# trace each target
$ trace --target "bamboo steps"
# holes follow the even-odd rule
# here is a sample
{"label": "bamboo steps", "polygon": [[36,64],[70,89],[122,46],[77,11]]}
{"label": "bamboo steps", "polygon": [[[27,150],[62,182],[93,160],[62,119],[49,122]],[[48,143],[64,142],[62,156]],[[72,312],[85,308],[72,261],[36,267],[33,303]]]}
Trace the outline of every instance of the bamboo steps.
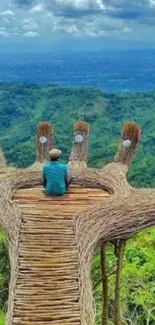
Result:
{"label": "bamboo steps", "polygon": [[18,251],[18,276],[16,285],[14,311],[13,325],[80,325],[79,294],[77,252],[74,230],[73,218],[73,214],[86,209],[90,206],[108,200],[109,194],[102,190],[90,188],[82,188],[75,186],[71,186],[67,194],[61,197],[49,197],[45,195],[42,187],[27,188],[18,190],[14,196],[14,202],[19,206],[23,213]]}

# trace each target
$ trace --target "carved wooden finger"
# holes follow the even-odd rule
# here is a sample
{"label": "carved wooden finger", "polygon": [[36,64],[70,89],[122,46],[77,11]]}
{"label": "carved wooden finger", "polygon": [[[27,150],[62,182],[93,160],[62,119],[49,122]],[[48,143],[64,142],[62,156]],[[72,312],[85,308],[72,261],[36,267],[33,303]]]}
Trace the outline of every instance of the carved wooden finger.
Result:
{"label": "carved wooden finger", "polygon": [[79,169],[87,168],[87,164],[88,148],[89,129],[89,125],[85,122],[82,122],[82,121],[74,124],[73,131],[73,142],[70,156],[69,161],[69,166],[71,169],[74,168],[74,170]]}
{"label": "carved wooden finger", "polygon": [[141,131],[138,125],[132,122],[129,122],[125,123],[122,134],[122,139],[119,150],[118,151],[114,159],[115,162],[118,162],[124,164],[128,166],[130,165],[132,161],[139,143],[141,132]]}
{"label": "carved wooden finger", "polygon": [[54,146],[54,133],[52,125],[47,122],[43,122],[39,124],[37,128],[36,149],[36,161],[40,163],[44,163],[44,162],[49,160],[49,152]]}

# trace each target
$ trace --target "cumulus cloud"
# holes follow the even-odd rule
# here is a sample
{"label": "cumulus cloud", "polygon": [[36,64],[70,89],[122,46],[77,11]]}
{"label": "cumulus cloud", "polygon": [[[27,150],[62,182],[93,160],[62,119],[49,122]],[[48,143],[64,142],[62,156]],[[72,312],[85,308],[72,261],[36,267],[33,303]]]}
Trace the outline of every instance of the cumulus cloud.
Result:
{"label": "cumulus cloud", "polygon": [[131,33],[133,31],[132,28],[126,27],[123,28],[125,29],[121,30],[125,33]]}
{"label": "cumulus cloud", "polygon": [[38,4],[34,6],[30,9],[30,13],[40,13],[44,11],[44,7],[43,4]]}
{"label": "cumulus cloud", "polygon": [[71,34],[78,35],[80,32],[79,26],[77,26],[75,25],[77,24],[72,22],[72,23],[65,20],[61,20],[58,22],[59,21],[55,21],[53,24],[52,30],[55,32],[61,33],[64,34]]}
{"label": "cumulus cloud", "polygon": [[[119,32],[131,34],[133,30],[137,31],[141,29],[141,25],[151,26],[155,25],[155,0],[129,0],[131,1],[123,0],[78,0],[74,1],[70,0],[47,0],[46,5],[47,9],[56,17],[65,18],[66,20],[70,19],[75,25],[75,21],[79,20],[80,24],[84,21],[85,25],[82,31],[80,27],[76,24],[76,28],[81,32],[87,35],[92,36],[103,35],[109,33],[114,33]],[[89,16],[93,25],[87,26],[87,19]],[[57,24],[62,25],[58,30],[63,30],[63,19],[61,24],[60,20]],[[67,32],[66,26],[64,24],[64,31]],[[77,29],[75,33],[77,34]]]}
{"label": "cumulus cloud", "polygon": [[38,28],[39,27],[37,23],[31,18],[29,19],[24,19],[23,22],[23,26],[22,26],[24,30],[34,30]]}
{"label": "cumulus cloud", "polygon": [[46,8],[51,11],[56,16],[61,16],[75,18],[78,16],[84,16],[92,14],[96,14],[100,13],[105,10],[105,6],[102,0],[55,0],[47,0],[46,4]]}
{"label": "cumulus cloud", "polygon": [[118,19],[121,19],[133,21],[143,21],[145,17],[145,24],[147,24],[147,18],[149,21],[150,17],[155,17],[155,0],[129,0],[131,1],[123,0],[13,0],[20,8],[29,8],[30,12],[33,13],[42,12],[46,10],[52,13],[55,17],[74,18],[80,18],[88,16],[100,16],[100,15]]}
{"label": "cumulus cloud", "polygon": [[90,15],[105,15],[111,17],[119,19],[134,20],[139,19],[145,17],[150,17],[155,16],[155,0],[129,0],[131,1],[123,0],[12,0],[20,7],[30,8],[30,12],[34,13],[38,12],[42,12],[45,8],[49,11],[55,16],[60,16],[69,18],[73,18],[82,17]]}
{"label": "cumulus cloud", "polygon": [[0,29],[0,36],[7,38],[10,36],[8,32],[6,31],[1,31]]}
{"label": "cumulus cloud", "polygon": [[[152,13],[152,8],[155,7],[155,0],[129,0],[131,1],[123,0],[67,0],[43,0],[39,2],[43,3],[47,10],[51,11],[55,16],[61,16],[69,18],[74,18],[81,17],[89,15],[99,15],[101,14],[120,19],[127,19],[134,20],[140,17],[155,15],[154,9]],[[29,0],[29,4],[34,4],[34,0]],[[22,0],[26,5],[27,0]],[[16,1],[22,1],[18,0]]]}
{"label": "cumulus cloud", "polygon": [[5,10],[7,11],[0,12],[0,15],[4,17],[14,17],[15,15],[13,11],[11,10]]}
{"label": "cumulus cloud", "polygon": [[[92,20],[91,17],[85,17],[85,19],[70,19],[60,17],[56,19],[54,24],[53,26],[53,30],[60,33],[71,34],[73,34],[77,36],[81,36],[86,35],[90,37],[94,37],[111,34],[111,35],[117,33],[124,32],[125,26],[123,22],[105,17],[103,21],[102,16]],[[127,26],[126,28],[126,33],[127,31]]]}
{"label": "cumulus cloud", "polygon": [[[11,5],[10,7],[6,5],[6,0],[0,0],[0,8],[1,14],[0,25],[6,25],[7,28],[11,21],[12,27],[17,27],[23,32],[25,37],[37,37],[38,35],[50,37],[52,30],[54,34],[66,34],[78,36],[85,35],[93,37],[108,35],[112,35],[119,38],[121,33],[125,39],[132,39],[136,33],[142,40],[140,33],[141,29],[153,30],[155,23],[155,0],[10,0]],[[19,33],[15,31],[14,33]]]}
{"label": "cumulus cloud", "polygon": [[24,33],[24,37],[33,38],[35,38],[39,36],[39,34],[35,31],[29,31]]}
{"label": "cumulus cloud", "polygon": [[5,27],[0,27],[0,36],[7,38],[10,36],[9,32],[7,31]]}
{"label": "cumulus cloud", "polygon": [[118,1],[112,0],[104,0],[105,4],[107,8],[107,14],[112,17],[119,19],[132,20],[130,21],[136,20],[134,21],[141,19],[143,20],[143,17],[149,17],[153,15],[155,15],[155,11],[151,9],[150,2],[155,0],[132,0],[128,1],[124,0],[116,0]]}
{"label": "cumulus cloud", "polygon": [[150,6],[153,7],[155,6],[155,0],[150,0]]}

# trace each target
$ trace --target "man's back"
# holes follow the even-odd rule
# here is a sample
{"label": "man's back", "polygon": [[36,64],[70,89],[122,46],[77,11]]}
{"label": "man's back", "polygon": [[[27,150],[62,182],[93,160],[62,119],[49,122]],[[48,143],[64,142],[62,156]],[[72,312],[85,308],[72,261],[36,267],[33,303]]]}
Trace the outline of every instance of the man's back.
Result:
{"label": "man's back", "polygon": [[57,161],[51,161],[53,162],[46,163],[43,168],[43,176],[46,181],[46,191],[48,195],[63,195],[66,191],[66,183],[65,179],[67,178],[67,166]]}

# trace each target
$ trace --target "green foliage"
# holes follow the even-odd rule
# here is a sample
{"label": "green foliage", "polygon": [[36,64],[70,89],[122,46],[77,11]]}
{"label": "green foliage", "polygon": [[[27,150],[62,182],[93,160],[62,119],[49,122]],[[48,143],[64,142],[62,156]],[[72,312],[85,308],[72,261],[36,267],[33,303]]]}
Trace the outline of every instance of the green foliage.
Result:
{"label": "green foliage", "polygon": [[6,311],[7,305],[6,307],[6,303],[8,295],[8,285],[10,274],[10,268],[8,256],[8,247],[7,242],[5,236],[1,231],[0,234],[0,310]]}
{"label": "green foliage", "polygon": [[[125,252],[124,267],[123,266],[121,285],[122,308],[124,320],[123,318],[123,325],[133,324],[136,325],[145,325],[149,319],[151,325],[155,325],[155,309],[154,307],[155,297],[155,233],[154,228],[148,229],[136,235],[135,237],[128,241]],[[109,294],[110,300],[109,313],[110,323],[113,324],[114,289],[115,285],[115,274],[110,271],[115,269],[115,263],[113,251],[113,247],[109,244],[108,253],[108,263],[109,274],[112,273],[109,277]],[[94,295],[97,309],[97,324],[101,324],[102,304],[102,284],[100,283],[94,291]],[[95,284],[101,276],[100,267],[99,249],[97,249],[92,265],[92,274],[93,284]]]}
{"label": "green foliage", "polygon": [[4,325],[4,313],[2,312],[0,312],[0,325]]}

